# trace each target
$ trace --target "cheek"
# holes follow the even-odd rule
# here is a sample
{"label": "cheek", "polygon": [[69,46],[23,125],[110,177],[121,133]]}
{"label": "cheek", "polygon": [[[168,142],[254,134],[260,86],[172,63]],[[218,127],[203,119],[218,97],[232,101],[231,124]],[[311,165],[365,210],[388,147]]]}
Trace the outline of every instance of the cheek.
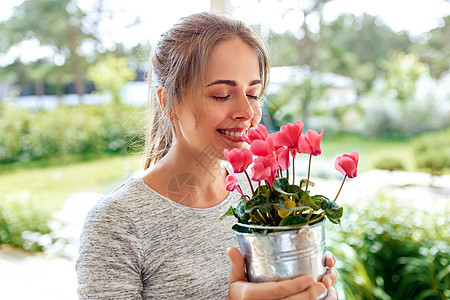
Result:
{"label": "cheek", "polygon": [[254,112],[254,116],[251,122],[252,124],[252,126],[256,126],[261,120],[262,116],[262,111],[261,106],[259,102],[260,101],[256,101],[252,106]]}

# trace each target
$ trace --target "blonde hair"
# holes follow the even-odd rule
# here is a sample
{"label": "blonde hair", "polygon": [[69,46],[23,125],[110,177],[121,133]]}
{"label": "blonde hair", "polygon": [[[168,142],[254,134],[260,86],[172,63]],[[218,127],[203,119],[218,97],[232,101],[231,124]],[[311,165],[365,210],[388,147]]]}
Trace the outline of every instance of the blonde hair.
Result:
{"label": "blonde hair", "polygon": [[[183,18],[165,33],[161,37],[153,53],[151,65],[152,74],[151,79],[151,97],[150,101],[151,119],[146,141],[145,169],[156,163],[166,155],[173,141],[173,134],[172,113],[188,89],[191,94],[196,96],[196,89],[203,84],[203,79],[207,59],[215,46],[224,41],[234,38],[238,38],[252,47],[258,59],[262,87],[260,95],[261,99],[265,95],[269,74],[269,60],[265,43],[253,30],[240,21],[234,20],[218,14],[204,12]],[[166,92],[164,104],[162,110],[155,92],[160,86],[164,87]]]}

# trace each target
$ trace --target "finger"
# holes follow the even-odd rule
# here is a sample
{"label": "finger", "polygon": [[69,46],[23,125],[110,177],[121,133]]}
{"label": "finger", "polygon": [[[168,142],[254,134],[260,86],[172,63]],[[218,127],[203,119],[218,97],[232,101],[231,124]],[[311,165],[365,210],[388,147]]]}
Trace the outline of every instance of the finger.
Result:
{"label": "finger", "polygon": [[337,292],[335,288],[331,287],[333,288],[328,289],[328,293],[326,298],[323,300],[337,300],[338,298]]}
{"label": "finger", "polygon": [[329,251],[326,251],[325,258],[325,266],[329,268],[333,268],[334,267],[336,263],[336,259],[334,255]]}
{"label": "finger", "polygon": [[283,298],[283,300],[302,300],[309,299],[313,300],[324,294],[326,290],[323,284],[319,283],[315,283],[307,289],[301,292],[294,295],[291,295],[287,297]]}
{"label": "finger", "polygon": [[227,254],[231,262],[231,269],[229,279],[229,283],[231,284],[237,281],[247,281],[247,279],[245,271],[245,265],[244,258],[242,254],[237,248],[233,247],[230,247],[226,249]]}
{"label": "finger", "polygon": [[291,279],[284,280],[276,282],[254,283],[248,283],[246,287],[245,294],[257,299],[282,299],[290,296],[295,295],[302,293],[306,295],[309,293],[320,295],[315,289],[325,291],[325,287],[322,283],[318,283],[310,276],[302,275],[295,278]]}
{"label": "finger", "polygon": [[323,277],[321,281],[326,287],[328,289],[335,285],[337,281],[338,276],[338,272],[333,268],[331,269],[327,269],[327,271],[325,275]]}

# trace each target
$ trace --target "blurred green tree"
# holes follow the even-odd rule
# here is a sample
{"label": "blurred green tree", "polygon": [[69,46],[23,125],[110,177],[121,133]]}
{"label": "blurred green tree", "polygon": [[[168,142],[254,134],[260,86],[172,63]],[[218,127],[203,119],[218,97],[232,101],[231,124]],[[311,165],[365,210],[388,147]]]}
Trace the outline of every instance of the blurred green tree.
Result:
{"label": "blurred green tree", "polygon": [[284,33],[280,34],[271,31],[269,34],[268,43],[271,55],[271,65],[274,67],[299,65],[299,52],[298,45],[299,41],[294,34],[288,31]]}
{"label": "blurred green tree", "polygon": [[348,14],[344,14],[334,21],[328,24],[323,24],[321,28],[322,34],[322,41],[318,56],[321,62],[326,62],[321,65],[322,70],[332,72],[352,78],[355,81],[356,87],[361,94],[371,89],[375,79],[379,76],[384,76],[385,71],[379,64],[380,59],[386,58],[390,52],[395,51],[407,52],[411,42],[406,32],[395,33],[386,25],[380,21],[377,17],[366,14],[359,16]]}
{"label": "blurred green tree", "polygon": [[430,73],[434,78],[438,79],[449,72],[450,72],[450,59],[449,61],[450,53],[450,16],[443,18],[443,26],[431,30],[428,36],[431,36],[424,42],[413,45],[412,51],[416,51],[422,61],[429,65],[430,69]]}
{"label": "blurred green tree", "polygon": [[[8,40],[2,48],[6,48],[16,45],[20,45],[23,41],[36,40],[40,46],[48,46],[53,52],[53,57],[46,57],[47,62],[41,61],[35,64],[36,69],[30,68],[29,79],[36,80],[38,76],[43,80],[47,80],[59,82],[59,78],[67,78],[68,74],[66,68],[61,68],[62,64],[70,68],[70,80],[73,80],[76,93],[81,97],[85,92],[85,86],[83,76],[85,72],[85,61],[81,54],[80,48],[83,42],[94,43],[99,41],[94,35],[86,33],[83,29],[83,19],[85,15],[73,0],[26,0],[14,9],[13,16],[2,24],[3,27],[7,27],[7,32],[9,32]],[[7,66],[11,69],[17,65]]]}
{"label": "blurred green tree", "polygon": [[121,105],[121,97],[120,92],[122,87],[129,81],[133,80],[136,74],[127,67],[128,62],[126,57],[117,57],[111,54],[102,57],[94,64],[88,67],[87,73],[89,78],[93,81],[97,89],[97,90],[111,94],[114,104]]}
{"label": "blurred green tree", "polygon": [[416,83],[421,75],[423,75],[427,70],[425,64],[421,62],[416,54],[407,54],[400,52],[396,53],[392,53],[387,59],[381,61],[380,66],[385,69],[386,73],[385,79],[386,87],[388,93],[393,92],[395,93],[395,98],[402,103],[404,103],[414,95],[416,88]]}

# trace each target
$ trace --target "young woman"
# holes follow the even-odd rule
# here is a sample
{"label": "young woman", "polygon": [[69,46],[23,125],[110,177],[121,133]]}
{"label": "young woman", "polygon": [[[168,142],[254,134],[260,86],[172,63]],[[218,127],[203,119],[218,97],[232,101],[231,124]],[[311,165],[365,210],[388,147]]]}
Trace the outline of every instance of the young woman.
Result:
{"label": "young woman", "polygon": [[225,185],[228,165],[223,162],[223,150],[243,146],[242,135],[261,120],[261,100],[267,87],[269,66],[267,54],[262,41],[253,31],[240,22],[210,13],[202,13],[183,18],[162,36],[154,52],[152,63],[152,80],[154,92],[152,121],[147,148],[146,171],[142,177],[131,178],[99,202],[88,215],[83,232],[77,266],[80,298],[133,299],[259,299],[314,299],[329,288],[328,299],[338,299],[333,287],[337,278],[332,254],[327,259],[328,272],[319,283],[308,275],[280,282],[260,283],[247,283],[243,256],[235,246],[236,240],[231,228],[234,221],[230,218],[220,221],[219,217],[231,206],[238,203],[240,196],[237,192],[226,192]]}

